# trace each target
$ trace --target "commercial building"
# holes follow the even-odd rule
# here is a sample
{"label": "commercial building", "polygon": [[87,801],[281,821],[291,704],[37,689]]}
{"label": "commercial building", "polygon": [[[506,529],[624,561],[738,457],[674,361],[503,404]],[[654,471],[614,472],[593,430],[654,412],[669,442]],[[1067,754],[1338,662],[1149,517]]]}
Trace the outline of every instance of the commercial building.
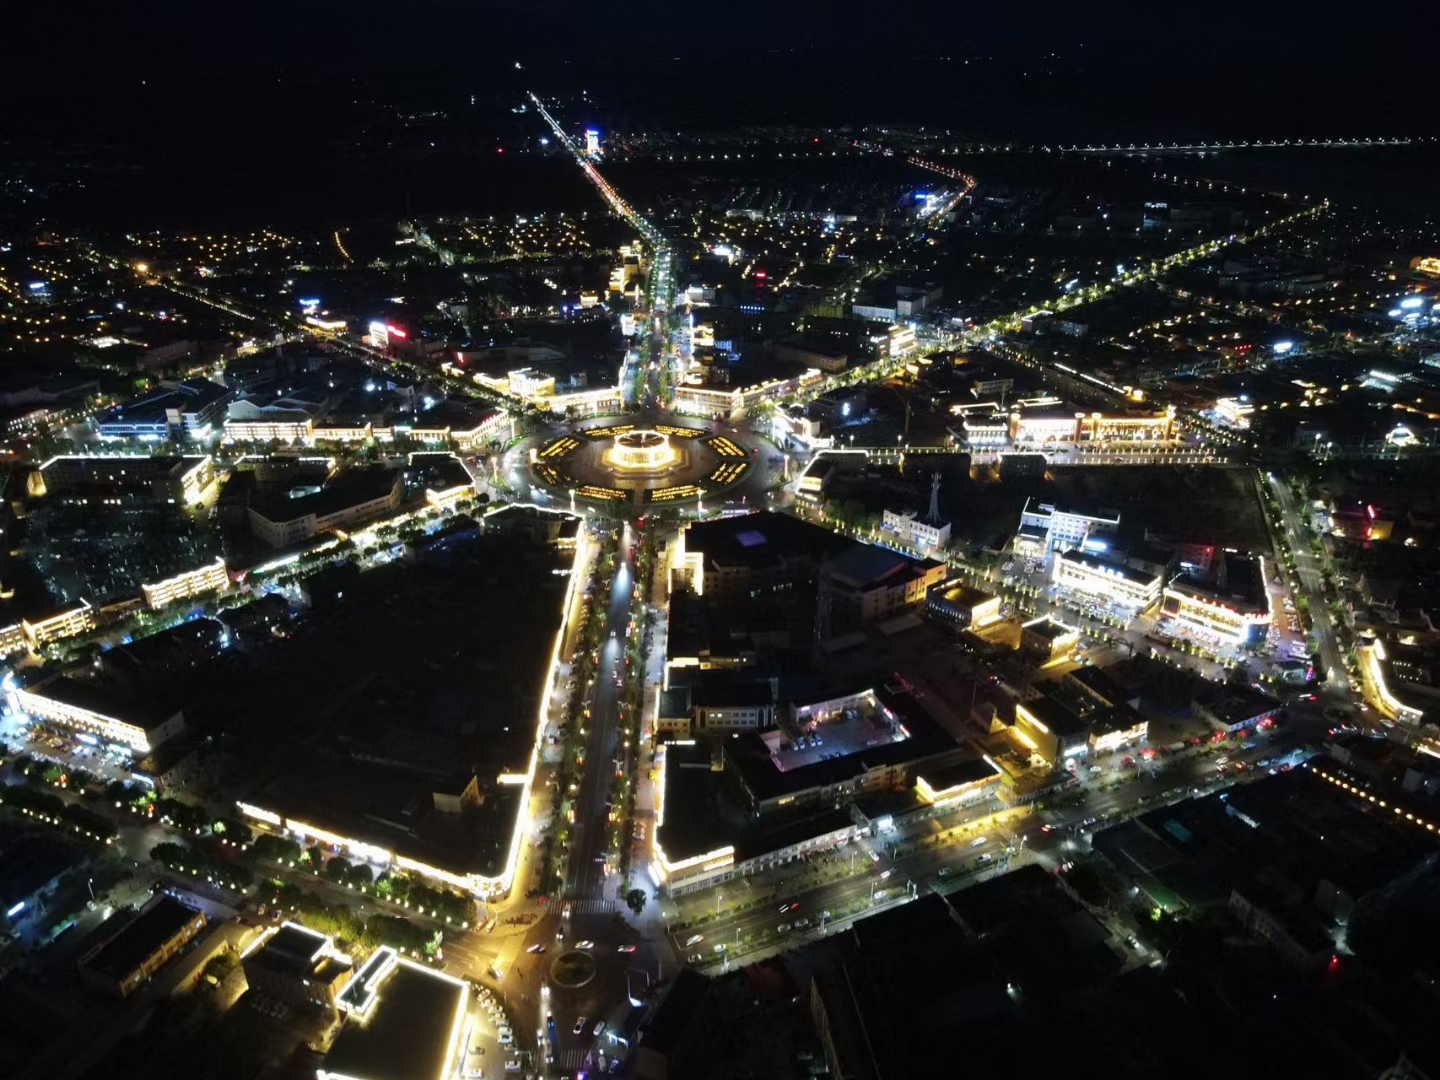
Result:
{"label": "commercial building", "polygon": [[40,466],[41,494],[85,505],[123,505],[130,502],[189,505],[200,502],[215,479],[213,458],[206,456],[186,456],[59,455]]}
{"label": "commercial building", "polygon": [[315,418],[302,410],[272,409],[253,417],[237,418],[233,414],[223,424],[225,442],[284,443],[314,444]]}
{"label": "commercial building", "polygon": [[474,450],[494,441],[502,441],[514,431],[511,416],[505,410],[477,408],[462,402],[446,401],[437,404],[415,416],[409,423],[398,421],[394,425],[397,432],[408,434],[411,438],[428,444],[453,445],[462,450]]}
{"label": "commercial building", "polygon": [[957,578],[932,587],[927,591],[925,612],[927,617],[957,632],[968,629],[983,627],[1000,620],[1001,599],[997,596],[970,586]]}
{"label": "commercial building", "polygon": [[1165,579],[1164,573],[1153,569],[1140,569],[1121,560],[1088,553],[1081,549],[1069,549],[1055,557],[1052,578],[1056,587],[1141,613],[1160,601]]}
{"label": "commercial building", "polygon": [[924,604],[928,590],[945,580],[947,565],[937,560],[914,560],[882,548],[863,544],[856,544],[826,563],[821,574],[820,609],[820,632],[823,637],[839,635],[900,614]]}
{"label": "commercial building", "polygon": [[1103,540],[1113,536],[1119,528],[1120,516],[1118,511],[1093,508],[1062,507],[1029,497],[1022,511],[1020,527],[1014,541],[1016,553],[1036,557],[1045,557],[1052,551],[1064,551],[1080,547],[1087,540]]}
{"label": "commercial building", "polygon": [[1061,659],[1069,655],[1079,643],[1079,629],[1047,617],[1040,617],[1022,625],[1021,630],[1020,648],[1042,664]]}
{"label": "commercial building", "polygon": [[163,384],[164,388],[158,392],[108,410],[96,422],[97,433],[104,440],[164,441],[174,439],[205,442],[217,433],[224,421],[232,390],[205,379],[191,379],[172,384]]}
{"label": "commercial building", "polygon": [[38,650],[49,643],[86,633],[95,628],[94,612],[90,604],[82,599],[78,605],[37,619],[22,618],[19,625],[22,635],[32,649]]}
{"label": "commercial building", "polygon": [[912,510],[899,510],[885,509],[882,514],[881,535],[888,541],[921,551],[927,551],[947,548],[951,535],[951,522]]}
{"label": "commercial building", "polygon": [[1016,702],[1014,735],[1028,748],[1054,767],[1066,759],[1085,757],[1088,753],[1090,744],[1090,728],[1082,718],[1054,697],[1042,696],[1028,701]]}
{"label": "commercial building", "polygon": [[850,842],[870,827],[868,816],[859,810],[859,799],[902,793],[905,806],[915,813],[940,813],[955,805],[982,801],[999,789],[1000,769],[957,744],[914,697],[898,688],[882,687],[793,704],[778,729],[740,734],[711,746],[678,741],[662,748],[657,758],[661,774],[652,878],[671,895],[684,894]]}
{"label": "commercial building", "polygon": [[1252,728],[1273,720],[1283,712],[1283,703],[1270,695],[1249,686],[1225,683],[1209,685],[1192,700],[1192,708],[1195,713],[1218,729],[1231,733]]}
{"label": "commercial building", "polygon": [[204,913],[164,893],[155,897],[131,919],[128,912],[115,913],[96,933],[100,940],[79,959],[80,975],[86,984],[125,1000],[151,979],[160,968],[203,931],[206,921]]}
{"label": "commercial building", "polygon": [[248,987],[276,1000],[296,1006],[336,1007],[340,994],[348,984],[353,970],[352,958],[335,950],[333,938],[293,922],[287,922],[266,932],[242,954],[241,962]]}
{"label": "commercial building", "polygon": [[296,498],[273,498],[247,509],[252,533],[273,547],[288,547],[314,536],[342,528],[396,510],[400,505],[403,488],[403,476],[400,471],[375,466],[350,469],[326,484],[321,491]]}
{"label": "commercial building", "polygon": [[715,602],[736,602],[789,586],[797,581],[817,582],[824,561],[851,547],[853,542],[829,530],[783,513],[768,511],[690,524],[671,542],[667,550],[670,589],[686,588]]}
{"label": "commercial building", "polygon": [[[429,1080],[461,1075],[468,1041],[467,1009],[470,989],[464,981],[396,956],[393,950],[381,948],[366,962],[341,998],[343,1023],[317,1073],[318,1080]],[[499,1062],[487,1065],[495,1075],[501,1075]]]}
{"label": "commercial building", "polygon": [[576,560],[588,558],[584,536],[577,545],[535,537],[522,518],[509,530],[457,537],[432,556],[426,552],[348,577],[293,630],[285,647],[308,686],[339,688],[343,703],[320,711],[287,695],[270,698],[278,726],[302,728],[313,736],[310,752],[263,776],[241,794],[236,810],[252,824],[384,869],[407,872],[477,896],[507,894],[530,833],[530,790],[538,767],[547,702],[552,699],[565,613],[575,610]]}
{"label": "commercial building", "polygon": [[442,507],[474,495],[476,491],[475,479],[459,457],[448,453],[419,453],[409,455],[407,473],[413,482],[423,485],[427,504]]}
{"label": "commercial building", "polygon": [[141,589],[146,605],[153,610],[165,607],[177,601],[224,591],[229,587],[230,580],[224,559],[217,556],[216,560],[210,565],[181,573],[158,582],[142,584]]}
{"label": "commercial building", "polygon": [[36,721],[44,721],[97,736],[107,743],[125,747],[142,756],[185,730],[183,712],[149,699],[127,700],[125,695],[112,694],[92,683],[62,676],[56,676],[27,688],[18,688],[11,693],[11,707]]}
{"label": "commercial building", "polygon": [[1246,645],[1262,640],[1271,623],[1272,611],[1263,556],[1231,550],[1224,551],[1216,562],[1214,578],[1207,582],[1185,577],[1173,579],[1163,590],[1162,613],[1180,631],[1225,644]]}

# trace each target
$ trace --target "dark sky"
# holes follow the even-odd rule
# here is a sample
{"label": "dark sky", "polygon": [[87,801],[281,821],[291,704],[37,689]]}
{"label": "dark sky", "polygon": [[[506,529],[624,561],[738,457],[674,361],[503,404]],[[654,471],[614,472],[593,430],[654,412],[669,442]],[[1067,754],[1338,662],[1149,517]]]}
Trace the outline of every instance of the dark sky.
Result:
{"label": "dark sky", "polygon": [[[626,0],[606,4],[568,0],[252,0],[223,4],[170,0],[113,3],[31,0],[7,10],[6,80],[16,83],[2,124],[81,135],[119,118],[122,123],[194,122],[212,101],[227,113],[251,99],[253,110],[281,110],[276,121],[293,122],[304,90],[323,108],[328,95],[352,86],[398,97],[480,90],[559,89],[584,81],[658,123],[668,108],[733,107],[747,119],[784,118],[797,109],[864,118],[957,118],[962,127],[981,119],[996,124],[1067,126],[1072,115],[1118,129],[1159,124],[1209,127],[1213,133],[1293,125],[1305,134],[1412,130],[1434,112],[1424,91],[1428,31],[1419,23],[1424,7],[1227,0],[1188,4],[1011,2],[975,4],[922,0],[715,0],[703,4]],[[945,56],[997,57],[991,66],[942,63]]]}

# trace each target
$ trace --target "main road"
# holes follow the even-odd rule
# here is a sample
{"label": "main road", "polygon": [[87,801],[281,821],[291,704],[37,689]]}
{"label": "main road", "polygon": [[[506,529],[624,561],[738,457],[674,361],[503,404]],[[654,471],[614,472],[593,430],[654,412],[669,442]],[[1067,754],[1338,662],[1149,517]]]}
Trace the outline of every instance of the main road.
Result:
{"label": "main road", "polygon": [[1267,473],[1268,486],[1279,503],[1286,540],[1295,559],[1297,576],[1302,594],[1306,599],[1327,676],[1321,687],[1321,698],[1336,706],[1353,706],[1352,689],[1336,628],[1326,601],[1324,581],[1318,560],[1311,548],[1305,532],[1300,508],[1288,487],[1275,473]]}
{"label": "main road", "polygon": [[[1134,778],[1113,787],[1119,760],[1112,755],[1102,776],[1081,786],[1078,800],[1060,808],[1037,813],[1014,807],[995,814],[960,812],[935,824],[960,831],[950,842],[921,846],[893,860],[882,847],[876,863],[856,843],[829,856],[830,866],[843,871],[848,860],[862,869],[823,883],[803,884],[800,870],[778,886],[731,881],[719,897],[711,890],[662,905],[666,919],[679,920],[667,929],[676,951],[704,969],[719,970],[735,959],[746,964],[788,947],[794,947],[873,912],[929,891],[950,891],[1012,869],[1021,861],[1035,861],[1053,871],[1088,848],[1091,832],[1162,804],[1211,793],[1237,782],[1266,775],[1269,767],[1257,768],[1255,763],[1303,753],[1323,740],[1326,723],[1318,703],[1292,706],[1290,722],[1267,736],[1224,748],[1224,764],[1206,748],[1141,764]],[[696,921],[705,911],[723,907],[727,898],[747,906],[733,914]],[[890,842],[889,847],[916,844],[913,836]]]}
{"label": "main road", "polygon": [[635,582],[630,553],[635,537],[634,527],[627,522],[620,526],[621,533],[607,606],[605,636],[601,639],[589,720],[585,721],[584,762],[574,806],[575,817],[570,861],[565,877],[564,895],[568,899],[601,900],[613,853],[606,797],[614,777],[619,756],[621,689],[625,675],[624,652],[631,615]]}

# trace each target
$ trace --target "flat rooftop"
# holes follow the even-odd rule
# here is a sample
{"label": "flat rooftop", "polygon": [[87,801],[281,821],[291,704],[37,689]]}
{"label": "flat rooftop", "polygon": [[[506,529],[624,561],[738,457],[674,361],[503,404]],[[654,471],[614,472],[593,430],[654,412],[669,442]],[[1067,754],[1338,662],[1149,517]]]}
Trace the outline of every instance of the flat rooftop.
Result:
{"label": "flat rooftop", "polygon": [[62,676],[51,680],[24,687],[28,692],[77,708],[88,710],[135,726],[147,731],[154,729],[174,715],[177,710],[172,702],[133,693],[121,683],[102,680],[79,679]]}
{"label": "flat rooftop", "polygon": [[[348,1015],[319,1072],[322,1077],[362,1078],[366,1080],[431,1080],[448,1074],[468,994],[466,983],[401,959],[379,988],[377,1001],[365,1020]],[[489,1070],[498,1074],[497,1063],[491,1062]]]}
{"label": "flat rooftop", "polygon": [[932,587],[929,591],[927,599],[938,600],[958,608],[970,609],[995,599],[995,595],[962,583],[956,582]]}
{"label": "flat rooftop", "polygon": [[[238,800],[444,867],[492,876],[506,856],[523,786],[499,780],[528,772],[574,554],[518,530],[464,538],[418,557],[354,575],[335,598],[310,610],[288,640],[265,641],[247,656],[254,673],[246,680],[245,735],[235,744],[247,782]],[[479,797],[457,814],[435,811],[434,794],[453,795],[473,775]]]}
{"label": "flat rooftop", "polygon": [[766,731],[757,735],[767,747],[775,768],[782,772],[788,772],[821,762],[849,756],[869,749],[904,741],[910,735],[899,723],[887,717],[878,700],[872,695],[841,711],[828,713],[818,718],[812,717],[803,726],[801,735],[794,740],[783,730]]}
{"label": "flat rooftop", "polygon": [[807,558],[817,562],[852,547],[854,542],[831,531],[783,513],[765,511],[752,514],[692,524],[685,532],[683,541],[686,552],[703,552],[705,569],[710,570],[721,566],[748,565],[753,568],[772,566],[793,558]]}
{"label": "flat rooftop", "polygon": [[1025,633],[1032,634],[1048,640],[1053,641],[1069,634],[1073,634],[1077,632],[1075,628],[1048,618],[1043,618],[1033,622],[1024,624],[1022,628]]}
{"label": "flat rooftop", "polygon": [[119,981],[132,972],[202,912],[170,896],[162,894],[151,902],[116,935],[108,941],[94,954],[82,962],[85,968]]}
{"label": "flat rooftop", "polygon": [[[894,728],[876,728],[871,720],[860,718],[849,719],[837,730],[841,745],[832,746],[823,723],[818,730],[824,741],[820,747],[774,753],[768,740],[755,732],[723,742],[727,764],[739,771],[745,785],[756,799],[764,800],[814,788],[845,782],[874,768],[924,760],[956,749],[957,745],[918,701],[905,692],[880,689],[874,692],[882,710],[888,708],[894,718]],[[857,745],[863,733],[865,745]]]}

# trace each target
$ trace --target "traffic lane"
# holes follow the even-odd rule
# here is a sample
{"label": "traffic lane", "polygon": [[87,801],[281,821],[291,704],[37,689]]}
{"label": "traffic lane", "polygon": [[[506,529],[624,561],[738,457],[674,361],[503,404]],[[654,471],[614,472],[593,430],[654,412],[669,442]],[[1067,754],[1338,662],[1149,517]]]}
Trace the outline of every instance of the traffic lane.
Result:
{"label": "traffic lane", "polygon": [[622,534],[617,555],[617,566],[611,586],[606,625],[607,635],[603,645],[591,715],[591,729],[587,740],[586,759],[577,806],[577,842],[572,848],[571,879],[575,896],[586,897],[604,884],[603,868],[597,873],[596,857],[603,858],[604,847],[608,845],[608,819],[604,811],[604,797],[608,787],[606,780],[613,771],[616,719],[618,702],[615,679],[623,662],[623,636],[629,622],[632,583],[628,547]]}
{"label": "traffic lane", "polygon": [[[1194,796],[1197,785],[1206,793],[1255,776],[1254,762],[1260,758],[1281,756],[1302,743],[1299,738],[1250,742],[1221,753],[1229,759],[1225,771],[1217,767],[1213,754],[1186,758],[1108,789],[1085,788],[1080,803],[1047,812],[1045,823],[1030,819],[1014,825],[986,828],[989,843],[978,851],[969,837],[888,861],[894,872],[881,884],[878,872],[822,884],[791,897],[726,918],[667,934],[682,959],[698,953],[708,962],[719,961],[713,947],[721,942],[732,948],[736,938],[768,929],[776,933],[780,924],[806,917],[817,921],[822,910],[839,907],[868,895],[872,888],[904,888],[907,879],[918,882],[948,866],[952,872],[970,869],[981,854],[997,855],[1004,847],[1017,848],[1023,842],[1043,852],[1074,848],[1075,827],[1094,817],[1096,828],[1114,823],[1105,819],[1155,806],[1172,792],[1175,801]],[[780,903],[800,903],[799,911],[780,913]],[[1242,772],[1233,768],[1234,761],[1242,761],[1249,767]],[[697,933],[704,939],[692,945],[686,942]],[[1092,830],[1080,830],[1082,837]]]}

